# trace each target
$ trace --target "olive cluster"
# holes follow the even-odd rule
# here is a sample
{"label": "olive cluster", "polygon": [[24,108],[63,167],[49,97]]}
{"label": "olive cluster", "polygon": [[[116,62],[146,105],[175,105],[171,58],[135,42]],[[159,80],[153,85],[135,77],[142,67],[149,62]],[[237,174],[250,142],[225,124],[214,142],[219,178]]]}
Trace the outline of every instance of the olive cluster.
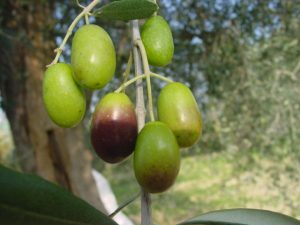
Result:
{"label": "olive cluster", "polygon": [[[137,116],[132,102],[126,94],[114,92],[106,94],[98,103],[92,117],[90,136],[93,147],[99,157],[109,163],[118,163],[134,153],[134,169],[137,180],[144,189],[151,193],[163,192],[173,184],[178,174],[180,166],[180,148],[192,146],[200,138],[202,130],[202,122],[201,115],[194,97],[190,89],[180,82],[172,82],[163,87],[158,97],[157,111],[158,121],[149,122],[138,132]],[[116,56],[113,44],[108,34],[101,27],[94,25],[83,25],[75,34],[72,42],[71,57],[71,65],[63,63],[58,63],[49,67],[45,74],[43,86],[43,97],[46,109],[51,119],[61,127],[72,127],[78,125],[85,113],[86,104],[83,88],[94,89],[99,89],[103,87],[112,79],[116,65]],[[142,41],[150,64],[154,66],[165,66],[172,60],[174,49],[172,34],[167,22],[160,16],[152,16],[143,26],[141,32]]]}
{"label": "olive cluster", "polygon": [[43,98],[46,109],[50,118],[58,125],[62,127],[68,128],[76,126],[82,119],[86,110],[86,104],[84,88],[91,89],[99,89],[103,87],[112,79],[116,66],[116,56],[114,46],[110,37],[104,29],[96,25],[89,24],[83,26],[77,30],[72,41],[71,58],[71,65],[64,63],[57,63],[51,66],[46,70],[43,83]]}

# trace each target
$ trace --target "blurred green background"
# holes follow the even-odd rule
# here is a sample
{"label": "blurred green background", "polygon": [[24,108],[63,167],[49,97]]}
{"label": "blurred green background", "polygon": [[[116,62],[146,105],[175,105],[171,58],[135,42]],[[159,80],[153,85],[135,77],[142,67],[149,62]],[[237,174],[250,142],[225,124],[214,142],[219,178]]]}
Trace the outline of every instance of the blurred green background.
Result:
{"label": "blurred green background", "polygon": [[[174,186],[165,193],[153,196],[153,216],[155,224],[172,224],[185,218],[210,210],[237,207],[263,208],[285,213],[300,219],[300,81],[300,0],[268,0],[264,1],[254,0],[241,1],[237,0],[220,1],[188,0],[184,1],[170,0],[161,0],[159,12],[169,23],[173,33],[175,48],[175,53],[172,63],[164,68],[152,68],[153,71],[184,83],[191,88],[201,109],[204,122],[203,135],[198,144],[191,148],[182,150],[182,161],[180,174]],[[0,63],[0,87],[2,99],[0,125],[0,160],[11,167],[19,168],[20,160],[18,152],[18,143],[14,148],[13,139],[18,142],[18,134],[13,127],[12,135],[4,111],[14,128],[14,118],[11,114],[15,106],[8,96],[12,91],[9,86],[10,78],[23,80],[31,74],[18,67],[18,61],[11,59],[12,49],[21,44],[31,51],[38,51],[31,46],[31,38],[38,32],[60,45],[68,26],[80,10],[75,1],[20,1],[1,1],[0,6]],[[116,79],[103,90],[88,94],[91,98],[91,108],[85,119],[86,146],[90,146],[88,138],[88,122],[95,103],[106,93],[114,90],[120,85],[122,73],[129,55],[131,45],[130,28],[127,23],[101,20],[91,18],[91,21],[104,27],[112,37],[118,54],[118,67],[116,73]],[[92,165],[108,178],[120,204],[140,189],[134,178],[130,159],[118,165],[107,165],[95,157]],[[18,24],[17,16],[20,10],[37,8],[44,3],[52,16],[43,28],[38,30],[33,26],[25,28]],[[139,202],[137,201],[125,209],[125,213],[139,225]],[[154,100],[163,84],[153,79]],[[68,45],[63,55],[62,59],[69,63],[70,45]],[[128,93],[134,101],[134,87],[129,87]],[[49,64],[54,56],[50,50],[46,58]],[[21,70],[20,74],[11,72],[14,66]],[[89,1],[80,1],[85,6]],[[8,64],[12,61],[17,64],[13,66]],[[52,44],[47,49],[54,49]]]}

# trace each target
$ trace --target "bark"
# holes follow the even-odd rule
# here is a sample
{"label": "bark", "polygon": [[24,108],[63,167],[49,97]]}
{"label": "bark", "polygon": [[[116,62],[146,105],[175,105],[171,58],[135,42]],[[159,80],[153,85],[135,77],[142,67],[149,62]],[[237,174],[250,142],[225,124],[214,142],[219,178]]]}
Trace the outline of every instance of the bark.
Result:
{"label": "bark", "polygon": [[78,196],[84,199],[102,211],[105,211],[97,192],[96,186],[91,173],[91,165],[92,157],[89,151],[85,146],[84,129],[82,125],[71,129],[62,129],[53,124],[48,117],[43,105],[42,98],[42,82],[45,65],[51,62],[54,56],[53,49],[55,48],[54,41],[53,28],[55,24],[53,17],[54,1],[32,1],[30,4],[25,1],[5,1],[3,9],[5,13],[1,26],[4,30],[6,40],[7,46],[3,45],[4,41],[0,39],[1,43],[0,52],[0,65],[4,65],[1,71],[1,92],[4,102],[4,107],[11,125],[20,166],[24,171],[35,173],[49,180],[57,183],[65,187]]}

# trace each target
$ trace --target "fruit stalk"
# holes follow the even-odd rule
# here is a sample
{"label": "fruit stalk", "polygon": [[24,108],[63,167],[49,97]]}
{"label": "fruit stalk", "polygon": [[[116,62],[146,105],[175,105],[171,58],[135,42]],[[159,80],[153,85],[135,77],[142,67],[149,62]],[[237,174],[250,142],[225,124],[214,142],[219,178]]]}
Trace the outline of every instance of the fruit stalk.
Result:
{"label": "fruit stalk", "polygon": [[175,82],[174,81],[159,74],[151,72],[150,75],[154,77],[169,83]]}
{"label": "fruit stalk", "polygon": [[48,67],[52,65],[57,63],[60,56],[63,50],[66,43],[67,43],[68,39],[71,35],[74,28],[81,18],[86,15],[99,3],[100,3],[100,0],[93,0],[89,5],[84,8],[83,9],[81,13],[75,18],[69,27],[65,36],[60,46],[56,49],[55,48],[56,55],[54,60],[48,65],[46,66]]}
{"label": "fruit stalk", "polygon": [[[123,82],[121,86],[124,86],[128,79],[131,69],[133,60],[132,57],[132,52],[130,52],[130,53],[126,67],[126,68],[122,75],[123,78]],[[125,93],[125,91],[126,87],[124,87],[122,91]]]}
{"label": "fruit stalk", "polygon": [[148,108],[150,116],[150,120],[153,121],[155,121],[153,109],[152,91],[151,86],[151,78],[150,76],[151,74],[147,57],[146,51],[142,41],[140,40],[142,39],[139,39],[135,42],[138,47],[139,47],[142,59],[144,71],[146,76],[147,89],[148,103]]}
{"label": "fruit stalk", "polygon": [[127,81],[120,86],[119,88],[114,91],[114,92],[118,93],[125,90],[126,87],[136,82],[141,79],[146,78],[146,75],[142,74],[143,75],[138,75],[128,81]]}
{"label": "fruit stalk", "polygon": [[[143,84],[142,79],[138,79],[136,82],[136,109],[138,124],[138,131],[140,131],[143,127],[145,123],[145,107],[143,93]],[[138,20],[132,20],[131,23],[132,30],[133,52],[134,59],[135,75],[137,76],[141,74],[143,74],[142,69],[142,65],[140,53],[139,54],[138,48],[135,44],[136,41],[140,39],[140,34],[139,29]],[[150,194],[146,192],[146,191],[142,189],[141,192],[141,225],[152,225],[151,216],[151,201]]]}
{"label": "fruit stalk", "polygon": [[[114,92],[118,93],[125,90],[125,88],[136,82],[137,80],[142,79],[147,77],[147,75],[143,74],[139,75],[138,75],[131,79],[123,83],[119,88],[114,91]],[[174,81],[168,78],[163,77],[162,75],[151,72],[150,75],[152,77],[154,77],[169,83],[175,82]]]}

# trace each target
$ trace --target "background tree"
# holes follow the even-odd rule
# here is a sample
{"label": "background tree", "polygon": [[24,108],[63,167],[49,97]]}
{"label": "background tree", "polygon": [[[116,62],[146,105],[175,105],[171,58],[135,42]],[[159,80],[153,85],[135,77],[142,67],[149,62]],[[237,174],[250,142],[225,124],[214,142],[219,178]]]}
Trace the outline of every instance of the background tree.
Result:
{"label": "background tree", "polygon": [[20,166],[22,170],[35,173],[49,180],[60,184],[79,196],[88,201],[99,209],[104,210],[96,189],[95,183],[91,174],[91,165],[92,157],[86,146],[84,129],[82,125],[71,129],[63,129],[59,128],[50,121],[44,108],[42,101],[42,80],[46,65],[49,64],[54,56],[53,51],[55,48],[55,30],[56,22],[55,18],[55,7],[70,7],[70,5],[64,5],[64,0],[61,5],[58,1],[36,1],[32,2],[24,1],[3,1],[0,3],[1,17],[1,34],[0,38],[1,48],[0,65],[1,63],[1,94],[3,98],[3,104],[10,122]]}

